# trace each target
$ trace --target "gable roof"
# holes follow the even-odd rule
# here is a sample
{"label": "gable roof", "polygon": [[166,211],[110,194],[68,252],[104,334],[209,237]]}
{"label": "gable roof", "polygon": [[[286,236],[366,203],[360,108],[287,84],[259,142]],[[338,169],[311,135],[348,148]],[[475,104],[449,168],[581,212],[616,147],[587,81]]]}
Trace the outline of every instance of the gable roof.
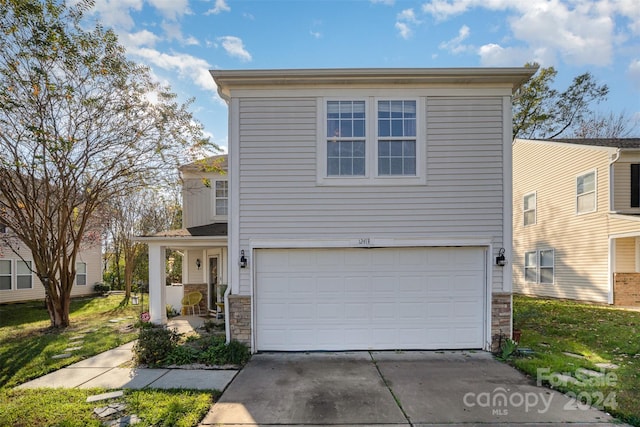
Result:
{"label": "gable roof", "polygon": [[217,155],[198,160],[191,163],[180,166],[179,170],[183,172],[207,172],[228,171],[228,157],[227,153],[222,155]]}

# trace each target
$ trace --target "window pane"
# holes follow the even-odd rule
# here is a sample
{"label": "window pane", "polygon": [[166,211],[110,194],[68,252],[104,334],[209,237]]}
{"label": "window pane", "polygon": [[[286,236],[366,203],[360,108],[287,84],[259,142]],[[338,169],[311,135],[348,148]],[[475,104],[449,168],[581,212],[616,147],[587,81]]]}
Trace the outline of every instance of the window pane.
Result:
{"label": "window pane", "polygon": [[390,142],[390,156],[395,157],[402,157],[403,153],[403,146],[402,142],[392,141],[394,142]]}
{"label": "window pane", "polygon": [[387,119],[383,121],[379,121],[378,126],[378,136],[385,137],[391,136],[390,123]]}
{"label": "window pane", "polygon": [[402,118],[403,116],[403,101],[391,101],[391,117],[394,118]]}
{"label": "window pane", "polygon": [[547,284],[552,284],[553,282],[553,276],[554,276],[552,268],[545,268],[541,267],[540,272],[540,283]]}
{"label": "window pane", "polygon": [[400,137],[404,136],[403,133],[403,126],[404,124],[402,120],[392,120],[392,125],[391,123],[392,128],[391,132],[393,137],[394,136]]}
{"label": "window pane", "polygon": [[390,158],[390,163],[391,175],[403,175],[403,159],[401,158],[397,158],[394,157]]}
{"label": "window pane", "polygon": [[378,160],[378,174],[381,175],[390,175],[390,162],[389,158],[382,158]]}
{"label": "window pane", "polygon": [[327,145],[327,155],[330,157],[338,157],[339,155],[340,143],[338,142],[328,142]]}
{"label": "window pane", "polygon": [[30,269],[31,265],[31,261],[17,261],[16,264],[16,271],[18,275],[31,275],[31,271]]}
{"label": "window pane", "polygon": [[365,102],[363,101],[353,101],[352,103],[353,113],[353,117],[356,118],[365,118]]}
{"label": "window pane", "polygon": [[343,120],[340,124],[340,136],[343,137],[353,137],[352,123],[351,121]]}
{"label": "window pane", "polygon": [[365,159],[363,158],[354,158],[353,163],[353,175],[359,175],[361,176],[365,174]]}
{"label": "window pane", "polygon": [[86,284],[86,274],[80,274],[76,276],[76,285],[81,286],[87,285]]}
{"label": "window pane", "polygon": [[0,275],[10,275],[11,273],[11,261],[9,260],[0,260]]}
{"label": "window pane", "polygon": [[525,280],[528,282],[536,282],[537,280],[536,269],[534,268],[525,268]]}
{"label": "window pane", "polygon": [[11,290],[11,276],[0,276],[0,290]]}
{"label": "window pane", "polygon": [[577,194],[581,194],[593,191],[595,191],[595,174],[594,172],[586,174],[577,178]]}
{"label": "window pane", "polygon": [[337,120],[328,120],[327,125],[327,136],[330,137],[339,137],[340,135],[340,130],[339,123],[341,123]]}
{"label": "window pane", "polygon": [[363,141],[355,141],[352,143],[353,151],[353,156],[356,157],[360,157],[364,158],[365,154],[365,142]]}
{"label": "window pane", "polygon": [[578,206],[577,208],[579,213],[586,212],[590,212],[595,210],[595,193],[590,193],[578,197]]}
{"label": "window pane", "polygon": [[341,158],[340,161],[340,175],[353,175],[352,160],[352,158],[348,157],[350,158]]}
{"label": "window pane", "polygon": [[411,158],[404,158],[403,162],[404,164],[404,175],[415,175],[416,173],[416,164],[415,166],[416,161],[415,157]]}
{"label": "window pane", "polygon": [[416,102],[414,101],[404,101],[404,117],[407,118],[416,118]]}
{"label": "window pane", "polygon": [[216,200],[216,215],[226,215],[228,214],[227,207],[227,201],[226,199]]}
{"label": "window pane", "polygon": [[408,119],[410,120],[405,120],[404,125],[404,136],[416,136],[416,120],[414,119]]}
{"label": "window pane", "polygon": [[339,175],[339,160],[338,156],[333,158],[329,158],[327,161],[327,175]]}
{"label": "window pane", "polygon": [[76,273],[79,274],[85,274],[86,272],[86,263],[82,262],[78,262],[77,264],[76,262]]}
{"label": "window pane", "polygon": [[378,104],[378,118],[390,118],[390,102],[388,101],[379,101]]}
{"label": "window pane", "polygon": [[339,118],[339,113],[340,109],[339,105],[339,101],[328,101],[327,104],[327,117],[330,118]]}
{"label": "window pane", "polygon": [[537,252],[534,251],[525,253],[525,266],[528,267],[535,267],[536,265],[536,253]]}
{"label": "window pane", "polygon": [[403,144],[403,152],[405,157],[415,157],[416,155],[416,142],[414,141],[404,141]]}
{"label": "window pane", "polygon": [[529,195],[524,197],[524,208],[525,210],[534,209],[535,207],[535,195],[533,194]]}
{"label": "window pane", "polygon": [[27,276],[17,276],[17,289],[31,289],[32,287],[32,279],[31,275]]}
{"label": "window pane", "polygon": [[365,121],[363,120],[354,120],[353,125],[353,136],[356,137],[364,137],[365,135]]}
{"label": "window pane", "polygon": [[540,266],[543,267],[553,267],[554,263],[554,250],[541,250],[540,253]]}
{"label": "window pane", "polygon": [[533,211],[529,211],[524,213],[524,225],[530,225],[535,224],[535,212]]}

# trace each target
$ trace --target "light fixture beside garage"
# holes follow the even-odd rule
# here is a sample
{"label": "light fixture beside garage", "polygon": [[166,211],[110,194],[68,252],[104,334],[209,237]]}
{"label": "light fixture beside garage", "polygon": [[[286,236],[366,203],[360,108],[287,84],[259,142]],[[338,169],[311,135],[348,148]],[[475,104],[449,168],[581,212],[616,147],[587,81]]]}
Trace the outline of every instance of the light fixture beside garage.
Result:
{"label": "light fixture beside garage", "polygon": [[496,258],[496,265],[501,266],[505,266],[507,263],[504,253],[505,253],[505,249],[504,248],[500,248],[498,255]]}
{"label": "light fixture beside garage", "polygon": [[199,258],[197,259],[196,260],[196,266],[198,270],[200,270],[201,264],[201,262]]}
{"label": "light fixture beside garage", "polygon": [[244,250],[241,250],[240,255],[239,264],[240,268],[246,268],[247,266],[247,257],[246,259]]}

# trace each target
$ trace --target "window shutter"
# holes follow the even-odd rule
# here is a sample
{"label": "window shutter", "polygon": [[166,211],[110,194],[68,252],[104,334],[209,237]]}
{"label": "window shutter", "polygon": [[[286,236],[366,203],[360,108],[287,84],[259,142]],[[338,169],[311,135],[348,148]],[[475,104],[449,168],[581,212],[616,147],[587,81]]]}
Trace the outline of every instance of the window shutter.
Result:
{"label": "window shutter", "polygon": [[640,207],[640,164],[631,164],[631,207]]}

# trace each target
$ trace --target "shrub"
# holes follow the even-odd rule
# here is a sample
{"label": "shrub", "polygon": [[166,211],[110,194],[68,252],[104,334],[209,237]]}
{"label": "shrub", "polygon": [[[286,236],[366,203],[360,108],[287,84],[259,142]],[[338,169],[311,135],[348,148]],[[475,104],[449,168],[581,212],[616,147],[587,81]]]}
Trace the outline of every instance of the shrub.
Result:
{"label": "shrub", "polygon": [[233,340],[228,344],[225,343],[225,338],[220,336],[212,336],[209,340],[205,341],[201,355],[200,360],[204,363],[212,365],[223,365],[228,364],[243,365],[250,359],[250,353],[248,347],[244,344],[237,341]]}
{"label": "shrub", "polygon": [[96,282],[94,285],[94,290],[96,293],[100,293],[104,294],[108,293],[111,289],[110,285],[99,282]]}
{"label": "shrub", "polygon": [[178,345],[179,335],[176,330],[171,330],[160,327],[150,327],[141,329],[138,341],[135,345],[133,350],[137,363],[142,364],[146,364],[151,367],[155,367],[164,363],[167,358]]}

